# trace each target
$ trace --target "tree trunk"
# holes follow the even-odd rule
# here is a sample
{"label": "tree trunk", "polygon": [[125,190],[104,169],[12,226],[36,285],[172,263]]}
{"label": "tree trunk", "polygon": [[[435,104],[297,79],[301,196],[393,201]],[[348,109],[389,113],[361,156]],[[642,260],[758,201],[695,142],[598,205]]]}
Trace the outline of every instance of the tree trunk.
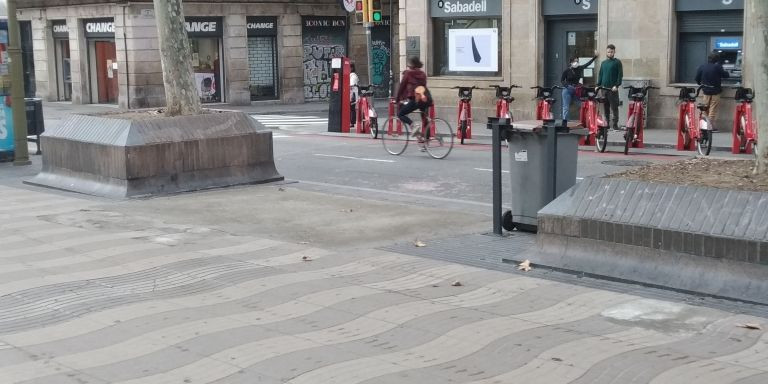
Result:
{"label": "tree trunk", "polygon": [[768,91],[768,52],[766,48],[768,44],[768,5],[768,0],[746,0],[745,5],[745,12],[748,16],[749,22],[745,29],[744,36],[746,41],[744,62],[747,75],[756,96],[753,103],[757,128],[757,151],[755,173],[760,174],[768,173]]}
{"label": "tree trunk", "polygon": [[194,80],[190,49],[182,6],[182,0],[153,0],[158,33],[166,101],[166,116],[172,116],[201,114],[201,106]]}

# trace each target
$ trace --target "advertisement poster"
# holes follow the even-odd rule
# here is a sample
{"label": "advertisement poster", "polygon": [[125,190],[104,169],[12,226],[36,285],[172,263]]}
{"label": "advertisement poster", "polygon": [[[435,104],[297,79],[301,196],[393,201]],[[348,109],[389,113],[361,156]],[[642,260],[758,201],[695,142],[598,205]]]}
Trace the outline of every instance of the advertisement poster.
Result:
{"label": "advertisement poster", "polygon": [[196,72],[195,75],[195,80],[197,87],[198,95],[202,101],[211,101],[215,93],[216,86],[215,81],[215,77],[213,73],[204,73]]}
{"label": "advertisement poster", "polygon": [[13,124],[12,126],[11,108],[6,105],[6,98],[11,96],[0,96],[0,152],[13,151],[14,149]]}
{"label": "advertisement poster", "polygon": [[498,30],[495,28],[480,28],[476,29],[449,29],[449,71],[457,71],[492,72],[498,71]]}

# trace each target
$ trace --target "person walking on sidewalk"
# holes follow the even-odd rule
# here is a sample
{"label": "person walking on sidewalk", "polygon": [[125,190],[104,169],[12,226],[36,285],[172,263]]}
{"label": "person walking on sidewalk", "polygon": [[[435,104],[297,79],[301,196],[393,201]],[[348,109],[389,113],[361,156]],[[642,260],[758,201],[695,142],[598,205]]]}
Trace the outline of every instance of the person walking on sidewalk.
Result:
{"label": "person walking on sidewalk", "polygon": [[407,115],[417,109],[424,111],[430,104],[430,100],[416,100],[416,89],[419,87],[426,89],[427,79],[426,75],[421,69],[423,65],[418,57],[411,57],[408,61],[408,69],[404,71],[398,89],[396,96],[396,100],[398,104],[403,103],[399,108],[398,117],[401,121],[411,126],[412,121]]}
{"label": "person walking on sidewalk", "polygon": [[701,65],[698,69],[695,78],[697,84],[706,86],[701,90],[704,95],[703,103],[709,106],[708,115],[712,128],[712,132],[717,132],[715,121],[722,91],[722,78],[729,78],[729,73],[725,71],[720,62],[720,56],[716,53],[711,53],[708,57],[708,63]]}
{"label": "person walking on sidewalk", "polygon": [[580,91],[576,92],[582,87],[581,81],[584,69],[588,67],[598,58],[598,52],[595,50],[593,58],[583,65],[579,65],[579,59],[576,57],[572,57],[569,62],[569,67],[561,74],[561,83],[563,87],[562,94],[562,118],[565,124],[569,117],[570,106],[574,97],[580,97]]}
{"label": "person walking on sidewalk", "polygon": [[609,91],[605,91],[606,103],[604,104],[605,112],[605,120],[610,122],[610,128],[614,129],[618,129],[618,115],[619,97],[618,92],[623,80],[623,70],[621,61],[615,58],[615,45],[609,44],[606,50],[607,59],[601,63],[598,75],[598,85],[610,89]]}

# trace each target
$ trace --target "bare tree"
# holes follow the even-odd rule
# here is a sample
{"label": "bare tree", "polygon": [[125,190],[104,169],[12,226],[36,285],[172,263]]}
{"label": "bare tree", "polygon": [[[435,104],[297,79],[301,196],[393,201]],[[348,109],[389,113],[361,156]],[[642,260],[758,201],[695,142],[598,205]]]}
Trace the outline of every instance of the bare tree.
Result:
{"label": "bare tree", "polygon": [[757,127],[757,152],[755,173],[760,174],[768,173],[768,93],[764,93],[768,88],[768,53],[766,49],[768,42],[768,0],[746,0],[745,5],[745,11],[748,15],[749,22],[745,31],[745,64],[746,74],[755,92],[760,94],[755,97],[754,105]]}
{"label": "bare tree", "polygon": [[185,22],[182,4],[182,0],[153,0],[158,33],[166,101],[166,116],[172,116],[201,114],[201,106],[194,81],[189,42],[185,26]]}

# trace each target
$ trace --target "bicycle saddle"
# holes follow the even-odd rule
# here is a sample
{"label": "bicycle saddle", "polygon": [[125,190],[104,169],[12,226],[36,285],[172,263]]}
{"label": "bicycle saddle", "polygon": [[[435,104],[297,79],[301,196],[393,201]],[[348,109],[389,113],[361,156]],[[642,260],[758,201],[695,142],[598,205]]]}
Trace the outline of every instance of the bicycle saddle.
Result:
{"label": "bicycle saddle", "polygon": [[735,95],[735,100],[740,101],[744,101],[751,102],[754,98],[754,94],[752,89],[750,88],[738,88]]}
{"label": "bicycle saddle", "polygon": [[688,87],[684,87],[680,89],[679,97],[678,95],[679,100],[684,100],[695,101],[696,99],[696,90],[693,88]]}
{"label": "bicycle saddle", "polygon": [[707,112],[709,109],[709,105],[701,103],[698,103],[697,106],[698,109],[704,112]]}

